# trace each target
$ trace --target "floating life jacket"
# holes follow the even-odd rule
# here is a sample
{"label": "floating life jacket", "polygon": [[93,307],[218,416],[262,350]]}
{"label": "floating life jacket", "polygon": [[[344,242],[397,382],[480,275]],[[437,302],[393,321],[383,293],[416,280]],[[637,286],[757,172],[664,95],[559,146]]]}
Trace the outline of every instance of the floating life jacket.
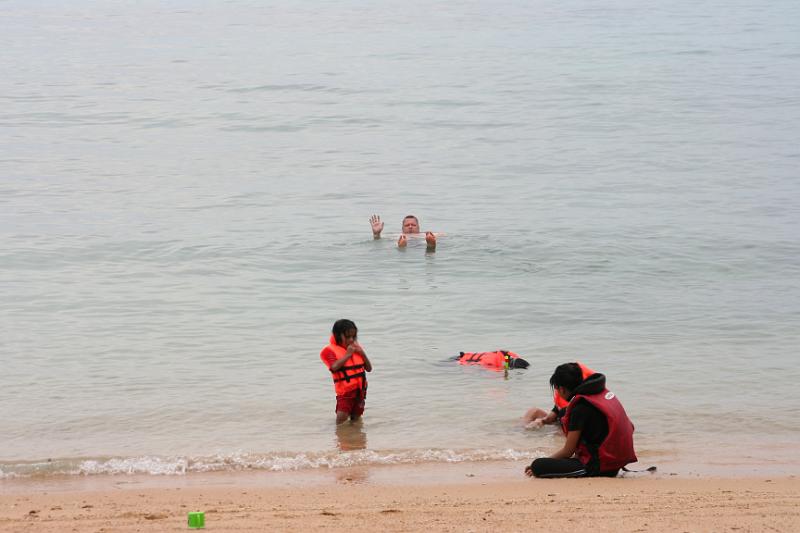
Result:
{"label": "floating life jacket", "polygon": [[[569,402],[563,398],[553,389],[553,396],[554,404],[558,409],[561,413],[568,406]],[[579,362],[577,362],[582,372],[582,379],[584,380],[596,372]]]}
{"label": "floating life jacket", "polygon": [[[367,389],[367,383],[365,371],[364,360],[359,352],[354,352],[346,365],[342,367],[337,371],[331,371],[335,389],[336,395],[341,395],[347,392],[358,389]],[[337,360],[346,354],[346,348],[337,344],[333,335],[331,335],[327,348],[334,352]]]}
{"label": "floating life jacket", "polygon": [[459,363],[463,365],[480,365],[493,370],[502,370],[505,368],[527,368],[530,364],[514,352],[499,350],[491,352],[460,352],[458,359]]}
{"label": "floating life jacket", "polygon": [[576,394],[571,400],[561,421],[563,431],[567,435],[569,424],[569,418],[573,407],[579,400],[585,400],[598,409],[606,418],[608,426],[608,435],[596,450],[591,450],[582,438],[579,442],[575,453],[577,458],[585,465],[589,464],[594,458],[599,464],[599,472],[608,472],[617,470],[630,463],[638,461],[634,450],[633,439],[634,425],[628,417],[622,405],[613,393],[605,388],[605,377],[601,374],[595,374],[596,378],[592,378],[593,384],[602,391],[596,393]]}

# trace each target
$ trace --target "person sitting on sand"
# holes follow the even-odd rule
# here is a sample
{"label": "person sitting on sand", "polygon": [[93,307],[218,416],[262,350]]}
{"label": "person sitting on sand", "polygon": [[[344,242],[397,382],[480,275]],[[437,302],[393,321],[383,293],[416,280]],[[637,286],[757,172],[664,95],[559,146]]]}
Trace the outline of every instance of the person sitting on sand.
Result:
{"label": "person sitting on sand", "polygon": [[634,426],[614,393],[605,389],[606,379],[603,374],[595,373],[584,379],[579,363],[567,363],[558,366],[550,379],[550,386],[569,401],[561,421],[566,440],[562,448],[549,457],[536,459],[525,470],[525,475],[543,478],[568,477],[615,477],[623,466],[637,461],[633,443]]}
{"label": "person sitting on sand", "polygon": [[[553,399],[554,405],[550,412],[546,412],[540,408],[535,407],[528,410],[522,417],[522,421],[526,429],[537,429],[545,425],[553,424],[560,421],[569,402],[567,399],[561,397],[557,391],[553,389]],[[582,375],[584,379],[596,372],[579,362],[576,362],[581,369]]]}
{"label": "person sitting on sand", "polygon": [[[417,236],[421,235],[419,221],[417,217],[413,215],[407,215],[402,222],[402,234],[398,237],[397,246],[404,249],[407,245],[408,236]],[[373,214],[370,220],[374,239],[380,239],[384,224],[378,215]],[[436,234],[426,230],[425,237],[428,252],[433,252],[436,248]]]}

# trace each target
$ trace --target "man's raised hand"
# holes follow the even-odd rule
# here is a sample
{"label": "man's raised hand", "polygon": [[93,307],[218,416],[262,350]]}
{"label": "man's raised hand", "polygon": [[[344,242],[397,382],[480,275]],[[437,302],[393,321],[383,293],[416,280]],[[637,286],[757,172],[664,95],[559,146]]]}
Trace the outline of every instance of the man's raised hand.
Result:
{"label": "man's raised hand", "polygon": [[383,223],[378,215],[373,214],[369,219],[371,225],[374,238],[376,239],[380,238],[380,235],[384,227],[384,223]]}

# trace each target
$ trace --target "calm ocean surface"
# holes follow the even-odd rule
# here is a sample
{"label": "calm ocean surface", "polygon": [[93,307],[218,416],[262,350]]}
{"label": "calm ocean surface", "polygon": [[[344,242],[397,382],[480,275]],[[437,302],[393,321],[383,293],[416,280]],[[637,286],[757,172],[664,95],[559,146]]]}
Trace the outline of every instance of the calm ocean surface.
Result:
{"label": "calm ocean surface", "polygon": [[[368,464],[530,458],[561,444],[554,428],[525,432],[517,421],[529,406],[550,407],[548,379],[555,365],[577,359],[604,373],[634,420],[641,463],[701,458],[733,465],[797,464],[800,438],[800,143],[800,3],[727,1],[351,2],[184,1],[35,3],[9,0],[0,8],[0,478],[58,473],[161,472],[250,468],[281,470]],[[374,365],[363,426],[335,430],[333,384],[318,355],[336,318],[353,318]],[[446,362],[455,353],[501,349],[515,350],[533,364],[508,376]],[[418,240],[401,252],[393,245],[404,214],[418,214],[423,228],[446,232],[433,255]],[[372,241],[368,219],[375,212],[386,222],[386,239]]]}

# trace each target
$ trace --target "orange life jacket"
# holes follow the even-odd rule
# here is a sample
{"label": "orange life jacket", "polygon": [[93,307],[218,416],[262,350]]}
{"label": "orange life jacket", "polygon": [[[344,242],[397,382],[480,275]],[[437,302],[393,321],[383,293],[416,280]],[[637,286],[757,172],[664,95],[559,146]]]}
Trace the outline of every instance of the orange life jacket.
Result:
{"label": "orange life jacket", "polygon": [[[553,393],[553,397],[555,406],[560,410],[565,409],[569,405],[569,401],[563,399],[554,389]],[[581,369],[582,373],[582,379],[584,380],[596,372],[579,362],[577,363]]]}
{"label": "orange life jacket", "polygon": [[[358,389],[366,389],[367,385],[364,362],[362,355],[358,352],[354,352],[346,365],[342,367],[337,371],[331,371],[335,389],[336,395],[341,395],[347,392]],[[327,348],[334,352],[337,360],[346,354],[346,348],[337,344],[333,335],[331,335]],[[326,364],[328,363],[323,359]]]}
{"label": "orange life jacket", "polygon": [[[461,365],[480,365],[493,370],[501,370],[505,368],[516,368],[514,367],[524,368],[528,366],[526,362],[515,353],[508,351],[499,350],[491,352],[461,352],[458,360]],[[516,359],[526,364],[517,366]]]}

